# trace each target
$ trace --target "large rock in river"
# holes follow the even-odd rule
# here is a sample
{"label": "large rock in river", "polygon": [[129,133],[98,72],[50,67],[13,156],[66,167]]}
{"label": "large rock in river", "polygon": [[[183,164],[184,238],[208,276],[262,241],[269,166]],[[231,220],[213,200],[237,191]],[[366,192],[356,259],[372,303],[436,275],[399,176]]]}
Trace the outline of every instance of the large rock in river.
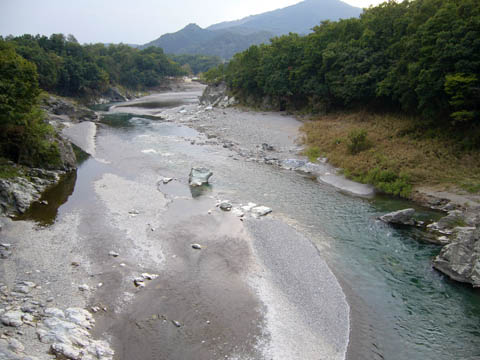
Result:
{"label": "large rock in river", "polygon": [[416,223],[417,222],[413,219],[414,213],[415,215],[415,210],[411,208],[407,208],[409,209],[405,209],[389,213],[384,215],[380,217],[380,221],[381,220],[387,223],[399,225],[415,225]]}
{"label": "large rock in river", "polygon": [[471,284],[475,287],[480,287],[480,227],[465,227],[461,228],[456,228],[454,232],[455,236],[451,243],[443,247],[440,253],[435,259],[433,263],[434,268],[444,273],[454,280]]}
{"label": "large rock in river", "polygon": [[189,185],[194,187],[203,185],[208,184],[209,178],[214,174],[208,168],[200,167],[194,167],[193,169],[192,167],[189,177]]}

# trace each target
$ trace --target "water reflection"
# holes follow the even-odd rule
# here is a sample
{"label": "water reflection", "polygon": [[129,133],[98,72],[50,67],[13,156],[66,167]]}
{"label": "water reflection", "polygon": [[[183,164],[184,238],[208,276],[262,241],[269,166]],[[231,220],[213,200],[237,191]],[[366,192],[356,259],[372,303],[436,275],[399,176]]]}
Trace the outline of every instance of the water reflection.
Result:
{"label": "water reflection", "polygon": [[48,226],[53,224],[57,216],[59,207],[65,203],[72,194],[74,190],[77,177],[77,170],[65,174],[57,184],[45,191],[39,201],[33,203],[25,213],[15,218],[15,220],[32,220],[42,226]]}

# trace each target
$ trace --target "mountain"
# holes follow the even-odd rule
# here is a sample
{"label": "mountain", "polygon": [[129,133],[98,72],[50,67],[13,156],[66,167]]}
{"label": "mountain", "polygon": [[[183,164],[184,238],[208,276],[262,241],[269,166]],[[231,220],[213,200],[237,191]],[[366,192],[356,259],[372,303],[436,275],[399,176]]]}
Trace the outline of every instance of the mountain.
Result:
{"label": "mountain", "polygon": [[145,48],[151,46],[161,47],[168,54],[196,54],[218,56],[224,59],[229,59],[236,53],[242,51],[255,44],[267,43],[275,34],[264,31],[241,31],[230,31],[229,29],[213,30],[203,29],[195,24],[190,24],[176,33],[166,34],[157,39],[142,46],[141,48]]}
{"label": "mountain", "polygon": [[219,23],[211,26],[206,29],[213,30],[229,29],[230,31],[250,29],[252,31],[258,30],[267,31],[279,35],[287,34],[291,32],[302,34],[309,33],[314,26],[319,25],[322,20],[330,20],[334,21],[343,18],[359,17],[363,9],[351,6],[339,0],[306,0],[297,4],[284,8],[260,14],[247,17],[239,20]]}
{"label": "mountain", "polygon": [[357,17],[363,11],[359,8],[353,7],[339,0],[305,0],[295,5],[257,15],[253,15],[239,20],[219,23],[204,29],[195,24],[190,24],[178,32],[163,35],[157,39],[140,47],[156,46],[163,48],[165,53],[178,54],[197,54],[218,56],[225,59],[229,59],[236,53],[244,50],[252,45],[266,43],[273,37],[293,32],[301,34],[309,33],[314,26],[319,25],[321,21],[326,20],[334,21],[343,18]]}

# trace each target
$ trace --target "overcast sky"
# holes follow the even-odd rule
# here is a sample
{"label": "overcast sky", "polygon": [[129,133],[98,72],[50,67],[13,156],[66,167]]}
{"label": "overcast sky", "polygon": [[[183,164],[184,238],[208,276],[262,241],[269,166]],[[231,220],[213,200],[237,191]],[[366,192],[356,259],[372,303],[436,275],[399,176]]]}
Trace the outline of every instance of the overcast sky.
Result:
{"label": "overcast sky", "polygon": [[[143,44],[157,38],[161,35],[170,32],[176,32],[190,23],[196,23],[203,28],[222,21],[239,19],[243,17],[292,5],[300,0],[0,0],[0,35],[42,34],[47,35],[55,33],[73,34],[80,43],[120,43]],[[383,1],[377,0],[344,0],[344,2],[360,7],[367,7],[371,4],[375,5]]]}

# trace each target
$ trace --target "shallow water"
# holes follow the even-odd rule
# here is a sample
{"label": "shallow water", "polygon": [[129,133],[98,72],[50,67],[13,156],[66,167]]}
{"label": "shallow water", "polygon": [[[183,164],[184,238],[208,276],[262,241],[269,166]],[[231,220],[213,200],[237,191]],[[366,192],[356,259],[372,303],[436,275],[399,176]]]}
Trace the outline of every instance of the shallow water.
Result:
{"label": "shallow water", "polygon": [[[480,355],[480,293],[466,286],[452,282],[431,268],[431,260],[441,248],[422,241],[423,232],[413,229],[393,228],[378,221],[377,217],[385,212],[413,206],[408,202],[381,196],[368,200],[341,193],[329,186],[303,175],[262,164],[231,159],[232,152],[219,146],[192,145],[189,140],[200,137],[199,133],[188,127],[136,115],[114,114],[110,113],[97,133],[97,159],[91,158],[80,166],[74,192],[59,210],[59,216],[88,202],[91,191],[90,185],[93,178],[106,171],[120,174],[125,178],[139,179],[147,169],[161,176],[175,177],[185,183],[191,166],[206,166],[214,170],[209,194],[240,203],[251,201],[274,208],[276,215],[282,217],[310,238],[328,262],[345,287],[354,314],[360,312],[354,319],[354,337],[358,338],[351,359],[478,359]],[[182,193],[184,188],[171,184],[163,189],[170,197],[191,195]],[[437,213],[419,208],[421,219],[426,220],[438,217]],[[110,157],[106,163],[100,157],[107,152]]]}

